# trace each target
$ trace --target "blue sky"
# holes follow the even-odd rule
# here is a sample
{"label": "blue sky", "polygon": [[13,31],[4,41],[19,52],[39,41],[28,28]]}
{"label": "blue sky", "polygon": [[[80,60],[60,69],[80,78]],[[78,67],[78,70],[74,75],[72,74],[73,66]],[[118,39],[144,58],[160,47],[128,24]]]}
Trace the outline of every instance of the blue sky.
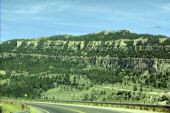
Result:
{"label": "blue sky", "polygon": [[1,39],[2,41],[19,38],[32,38],[37,37],[54,35],[61,34],[72,34],[77,35],[106,30],[115,30],[126,29],[135,32],[140,33],[161,34],[165,35],[170,36],[170,0],[0,0],[1,2]]}

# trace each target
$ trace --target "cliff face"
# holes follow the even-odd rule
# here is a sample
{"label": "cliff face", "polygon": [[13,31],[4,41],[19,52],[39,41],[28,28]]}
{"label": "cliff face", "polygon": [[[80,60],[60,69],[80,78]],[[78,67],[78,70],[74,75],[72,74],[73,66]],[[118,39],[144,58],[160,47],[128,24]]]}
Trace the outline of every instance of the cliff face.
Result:
{"label": "cliff face", "polygon": [[[131,32],[123,30],[124,31],[112,32],[106,32],[106,31],[98,33],[79,36],[75,36],[65,35],[25,40],[13,40],[4,42],[1,44],[2,52],[0,57],[1,59],[0,69],[2,73],[1,74],[1,87],[4,91],[3,94],[10,95],[5,92],[13,83],[14,85],[14,80],[18,80],[17,76],[28,78],[30,76],[34,78],[41,79],[43,83],[37,83],[36,89],[37,87],[43,89],[37,93],[40,93],[56,86],[54,86],[55,83],[65,85],[69,85],[82,88],[86,86],[89,87],[96,84],[112,84],[121,83],[126,85],[131,84],[138,84],[141,86],[151,86],[157,88],[170,88],[170,38],[163,36],[131,33]],[[75,81],[79,81],[83,77],[83,81],[91,81],[87,83],[81,84]],[[7,84],[8,85],[4,88],[3,84]],[[47,85],[44,89],[43,84]],[[28,83],[24,84],[28,86]]]}

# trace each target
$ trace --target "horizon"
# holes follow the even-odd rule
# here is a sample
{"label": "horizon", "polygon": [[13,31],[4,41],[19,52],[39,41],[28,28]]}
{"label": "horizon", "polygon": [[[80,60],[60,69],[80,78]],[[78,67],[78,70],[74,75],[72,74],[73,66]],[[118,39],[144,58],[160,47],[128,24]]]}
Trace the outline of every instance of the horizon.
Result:
{"label": "horizon", "polygon": [[0,13],[1,17],[1,24],[0,37],[2,42],[9,40],[16,39],[32,39],[32,38],[49,36],[69,34],[72,35],[83,35],[98,32],[110,30],[118,31],[119,30],[126,29],[132,32],[140,34],[164,35],[168,37],[170,36],[170,22],[167,21],[170,20],[170,1],[166,0],[154,0],[146,1],[148,0],[140,1],[130,0],[126,1],[120,0],[121,1],[111,0],[100,0],[102,1],[90,0],[85,1],[77,0],[60,0],[56,1],[52,0],[38,0],[34,1],[32,0],[28,1],[18,0],[14,1],[6,0],[2,0],[1,3]]}
{"label": "horizon", "polygon": [[[79,36],[92,34],[96,33],[100,33],[105,31],[112,32],[118,32],[124,30],[126,30],[130,32],[131,33],[135,33],[126,29],[122,29],[118,30],[114,31],[116,30],[105,30],[97,32],[93,32],[89,33],[76,35],[77,34],[73,35],[75,34],[66,34],[68,33],[64,34],[60,34],[52,35],[46,36],[48,35],[44,36],[33,37],[27,38],[15,38],[7,40],[2,41],[0,40],[2,43],[5,42],[15,40],[25,40],[38,39],[50,37],[57,36],[69,35],[72,36]],[[155,36],[159,35],[166,36],[168,38],[170,38],[170,36],[165,35],[161,34],[151,34],[147,33],[146,34],[150,35],[154,35]],[[138,34],[144,34],[146,33],[136,33],[136,34],[140,35]]]}

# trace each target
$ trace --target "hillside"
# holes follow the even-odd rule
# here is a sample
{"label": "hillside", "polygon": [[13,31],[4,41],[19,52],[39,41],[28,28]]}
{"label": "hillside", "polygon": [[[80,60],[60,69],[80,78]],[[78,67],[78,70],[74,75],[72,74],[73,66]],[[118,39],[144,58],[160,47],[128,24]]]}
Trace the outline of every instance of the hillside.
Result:
{"label": "hillside", "polygon": [[170,47],[170,38],[160,35],[138,34],[130,32],[126,30],[116,31],[117,32],[107,31],[79,36],[61,35],[31,39],[21,39],[11,40],[4,42],[0,45],[1,50],[0,61],[0,95],[12,97],[24,97],[25,93],[30,98],[39,98],[65,100],[103,101],[118,101],[142,103],[144,102],[151,103],[157,103],[164,102],[168,104],[170,101]]}

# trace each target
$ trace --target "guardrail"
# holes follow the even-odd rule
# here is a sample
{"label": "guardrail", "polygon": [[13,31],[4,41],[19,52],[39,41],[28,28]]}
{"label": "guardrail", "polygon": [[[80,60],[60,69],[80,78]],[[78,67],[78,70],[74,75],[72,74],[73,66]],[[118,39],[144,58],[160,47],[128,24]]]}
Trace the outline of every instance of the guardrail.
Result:
{"label": "guardrail", "polygon": [[[92,103],[90,104],[97,106],[112,107],[116,107],[127,108],[134,109],[145,110],[152,111],[161,112],[170,113],[170,106],[157,105],[153,105],[139,104],[134,104],[124,103],[120,103],[106,102],[84,102],[82,103],[88,104]],[[71,102],[72,103],[78,103],[76,102]],[[67,102],[67,103],[71,103],[69,102]]]}
{"label": "guardrail", "polygon": [[2,106],[0,106],[0,113],[2,113]]}
{"label": "guardrail", "polygon": [[109,102],[102,102],[86,101],[66,101],[50,100],[34,99],[10,99],[10,101],[13,100],[17,101],[17,100],[21,102],[21,100],[25,101],[42,102],[49,102],[58,103],[71,104],[86,105],[96,106],[107,107],[112,107],[127,108],[132,109],[143,110],[152,111],[159,112],[170,113],[170,105],[158,105],[142,104],[137,104],[125,103]]}

